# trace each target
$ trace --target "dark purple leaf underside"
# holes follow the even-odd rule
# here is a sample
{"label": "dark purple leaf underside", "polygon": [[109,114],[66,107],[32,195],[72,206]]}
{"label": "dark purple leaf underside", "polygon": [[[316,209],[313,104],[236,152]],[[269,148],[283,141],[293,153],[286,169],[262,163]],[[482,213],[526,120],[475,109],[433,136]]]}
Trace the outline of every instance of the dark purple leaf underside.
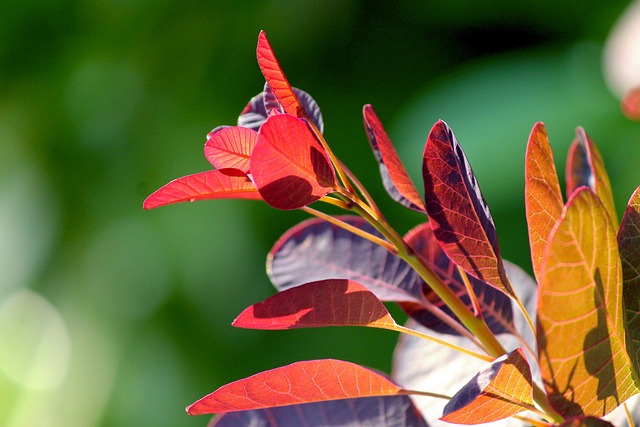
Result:
{"label": "dark purple leaf underside", "polygon": [[426,209],[436,237],[449,257],[471,275],[485,281],[497,289],[510,295],[514,294],[512,287],[508,280],[500,254],[495,226],[488,207],[482,195],[471,167],[462,149],[451,130],[445,122],[439,120],[433,127],[429,135],[423,156],[423,175],[425,190]]}
{"label": "dark purple leaf underside", "polygon": [[640,187],[638,187],[631,198],[623,216],[617,238],[622,267],[623,279],[623,301],[624,307],[627,350],[632,360],[636,372],[640,372]]}
{"label": "dark purple leaf underside", "polygon": [[[467,306],[471,307],[471,301],[457,267],[442,250],[434,236],[429,223],[424,223],[409,231],[405,237],[405,241],[424,259],[426,263],[461,299]],[[515,329],[513,322],[513,312],[511,298],[484,282],[472,276],[468,276],[481,308],[482,314],[490,329],[496,334],[505,333],[513,333]],[[401,303],[402,308],[415,319],[423,325],[438,332],[452,334],[456,332],[428,310],[419,304],[411,303]],[[435,294],[429,287],[425,285],[425,298],[447,314],[455,317],[451,311]]]}
{"label": "dark purple leaf underside", "polygon": [[[280,291],[312,281],[327,279],[349,279],[363,284],[382,301],[408,301],[420,303],[423,299],[422,292],[424,283],[413,269],[401,259],[380,246],[354,234],[320,219],[311,219],[301,223],[290,230],[281,237],[270,251],[267,263],[267,271],[275,287]],[[376,236],[380,236],[378,232],[362,218],[351,216],[340,216],[343,221]]]}
{"label": "dark purple leaf underside", "polygon": [[411,209],[421,212],[425,211],[424,203],[418,191],[411,180],[382,124],[371,105],[365,105],[363,110],[365,129],[375,157],[379,164],[380,171],[384,187],[393,200]]}
{"label": "dark purple leaf underside", "polygon": [[410,396],[395,396],[373,397],[313,403],[283,407],[227,413],[215,418],[210,427],[342,427],[347,426],[370,427],[388,426],[401,427],[427,427],[428,425],[415,407]]}

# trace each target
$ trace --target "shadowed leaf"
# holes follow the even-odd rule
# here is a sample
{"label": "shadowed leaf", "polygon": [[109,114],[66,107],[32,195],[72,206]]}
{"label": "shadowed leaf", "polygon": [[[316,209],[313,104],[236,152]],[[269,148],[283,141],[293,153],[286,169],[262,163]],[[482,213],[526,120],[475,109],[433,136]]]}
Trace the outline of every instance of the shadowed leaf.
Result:
{"label": "shadowed leaf", "polygon": [[528,363],[521,349],[518,349],[497,359],[488,367],[483,369],[477,374],[457,393],[453,397],[445,407],[441,420],[458,424],[477,424],[495,421],[510,417],[526,410],[522,405],[532,405],[533,399],[532,379]]}
{"label": "shadowed leaf", "polygon": [[279,63],[276,58],[264,31],[260,31],[257,48],[257,61],[264,77],[267,83],[280,103],[285,113],[293,115],[297,117],[305,117],[305,112],[299,100],[288,81]]}
{"label": "shadowed leaf", "polygon": [[576,416],[565,419],[567,420],[558,426],[561,427],[614,427],[614,425],[609,422],[602,419],[596,417],[584,416]]}
{"label": "shadowed leaf", "polygon": [[[440,246],[434,236],[429,223],[424,223],[411,230],[405,235],[404,239],[423,259],[433,272],[437,274],[449,288],[451,288],[468,307],[472,306],[466,287],[455,264],[449,259]],[[510,333],[514,332],[512,301],[510,297],[472,276],[468,276],[473,289],[481,308],[482,314],[491,330],[496,334],[505,333]],[[415,303],[401,303],[401,307],[409,314],[423,325],[435,331],[452,334],[457,333],[421,304]],[[451,311],[435,293],[426,284],[424,288],[425,299],[447,314],[455,317]]]}
{"label": "shadowed leaf", "polygon": [[[399,257],[393,255],[380,246],[359,236],[320,219],[309,219],[292,228],[277,241],[271,250],[267,262],[267,271],[274,286],[280,291],[312,281],[340,278],[353,280],[364,285],[382,301],[408,301],[419,302],[423,301],[422,289],[424,283],[413,269]],[[353,216],[338,216],[341,220],[373,235],[380,236],[378,232],[362,218]]]}
{"label": "shadowed leaf", "polygon": [[433,127],[429,135],[423,156],[423,173],[426,207],[435,235],[447,255],[468,273],[486,282],[503,292],[513,296],[513,290],[506,275],[500,253],[495,226],[487,205],[482,195],[470,165],[453,133],[446,123],[440,120]]}
{"label": "shadowed leaf", "polygon": [[226,413],[216,417],[210,427],[316,427],[342,427],[347,426],[370,427],[390,426],[399,427],[429,427],[424,419],[417,410],[409,396],[395,396],[373,397],[323,402],[256,410]]}
{"label": "shadowed leaf", "polygon": [[392,199],[405,206],[417,211],[424,212],[425,210],[424,203],[401,161],[386,132],[382,124],[371,105],[365,105],[363,111],[366,132],[376,158],[379,164],[380,171],[384,187]]}
{"label": "shadowed leaf", "polygon": [[259,373],[223,386],[189,406],[187,410],[190,415],[210,414],[268,408],[306,403],[363,397],[384,396],[403,394],[403,390],[384,376],[370,369],[348,362],[330,359],[297,362],[283,367]]}
{"label": "shadowed leaf", "polygon": [[525,164],[525,200],[527,221],[533,268],[535,276],[539,281],[542,276],[542,265],[549,236],[562,212],[563,206],[562,194],[546,130],[542,123],[536,123],[529,137],[527,148]]}
{"label": "shadowed leaf", "polygon": [[300,208],[316,201],[334,190],[335,180],[334,170],[324,149],[317,140],[306,121],[287,114],[278,114],[269,117],[261,127],[258,140],[250,156],[250,168],[253,180],[264,200],[274,208],[287,210]]}
{"label": "shadowed leaf", "polygon": [[208,160],[216,169],[229,168],[237,169],[245,173],[249,173],[249,158],[258,138],[258,133],[250,129],[237,126],[232,127],[227,127],[216,132],[212,132],[208,138],[204,148],[205,156]]}
{"label": "shadowed leaf", "polygon": [[237,327],[269,330],[290,329],[294,328],[336,326],[360,326],[384,328],[393,328],[396,324],[381,301],[363,285],[349,280],[336,279],[312,282],[283,291],[259,303],[253,305],[244,310],[232,324]]}
{"label": "shadowed leaf", "polygon": [[574,192],[549,240],[542,278],[539,289],[537,338],[541,374],[552,406],[564,416],[585,415],[601,416],[607,414],[638,391],[634,383],[630,360],[626,352],[622,308],[622,276],[614,226],[599,198],[586,186]]}
{"label": "shadowed leaf", "polygon": [[625,324],[627,336],[626,344],[636,372],[640,372],[640,187],[638,187],[632,196],[625,211],[618,234],[618,242],[623,274],[623,297],[625,313]]}
{"label": "shadowed leaf", "polygon": [[174,203],[213,199],[241,199],[262,200],[255,186],[245,174],[235,169],[220,169],[190,175],[176,179],[163,186],[147,197],[143,204],[144,209],[150,209]]}
{"label": "shadowed leaf", "polygon": [[570,147],[567,159],[566,172],[566,177],[567,185],[566,190],[568,198],[578,188],[582,186],[588,186],[598,195],[610,215],[614,225],[617,229],[618,223],[610,182],[600,153],[596,146],[583,128],[579,127],[576,131],[576,137]]}

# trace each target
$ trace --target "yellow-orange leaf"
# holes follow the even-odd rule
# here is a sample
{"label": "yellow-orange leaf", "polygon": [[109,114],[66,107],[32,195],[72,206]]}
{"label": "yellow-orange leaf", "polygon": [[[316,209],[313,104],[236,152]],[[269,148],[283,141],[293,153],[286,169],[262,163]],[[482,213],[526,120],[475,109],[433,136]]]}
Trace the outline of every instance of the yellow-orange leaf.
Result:
{"label": "yellow-orange leaf", "polygon": [[537,338],[541,374],[552,406],[564,416],[588,415],[601,416],[610,412],[638,391],[633,375],[629,357],[626,353],[622,312],[622,275],[614,225],[603,204],[592,190],[585,187],[574,192],[564,209],[563,213],[550,238],[539,289]]}

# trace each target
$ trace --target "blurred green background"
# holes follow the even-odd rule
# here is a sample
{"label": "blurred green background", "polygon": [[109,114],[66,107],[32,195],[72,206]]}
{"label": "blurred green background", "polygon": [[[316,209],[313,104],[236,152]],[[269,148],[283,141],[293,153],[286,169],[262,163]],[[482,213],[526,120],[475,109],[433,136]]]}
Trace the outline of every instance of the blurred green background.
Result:
{"label": "blurred green background", "polygon": [[264,271],[265,256],[277,237],[306,216],[298,212],[277,212],[257,202],[223,201],[177,205],[146,212],[141,207],[144,197],[171,179],[210,168],[202,153],[206,133],[217,125],[232,124],[248,100],[264,85],[254,57],[258,31],[264,28],[292,84],[311,93],[323,109],[326,137],[336,152],[372,192],[391,221],[402,233],[424,219],[387,201],[363,130],[361,110],[365,103],[373,104],[418,184],[423,143],[434,121],[443,117],[455,131],[473,165],[497,225],[504,256],[530,270],[523,200],[523,163],[527,137],[536,120],[546,122],[560,171],[576,127],[583,125],[602,150],[614,186],[620,213],[640,179],[640,125],[624,120],[602,77],[602,49],[608,33],[628,2],[592,0],[577,2],[450,1],[242,1],[4,0],[0,17],[0,425],[14,427],[48,426],[205,426],[209,418],[186,416],[184,407],[226,382],[301,359],[335,357],[389,371],[396,336],[390,332],[353,329],[265,332],[233,329],[229,324],[243,308],[274,293]]}

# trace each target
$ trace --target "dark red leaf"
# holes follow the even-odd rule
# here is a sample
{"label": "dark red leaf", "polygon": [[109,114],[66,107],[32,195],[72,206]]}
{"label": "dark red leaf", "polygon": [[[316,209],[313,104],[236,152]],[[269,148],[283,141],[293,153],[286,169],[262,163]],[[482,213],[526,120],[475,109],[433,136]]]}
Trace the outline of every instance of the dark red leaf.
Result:
{"label": "dark red leaf", "polygon": [[382,124],[371,105],[365,105],[363,110],[365,129],[377,161],[378,161],[384,187],[390,196],[396,201],[405,206],[417,211],[424,212],[425,209],[423,200],[410,178],[386,132]]}
{"label": "dark red leaf", "polygon": [[353,281],[340,279],[313,282],[285,290],[261,302],[248,307],[232,322],[235,327],[269,330],[276,330],[309,327],[344,326],[359,326],[385,328],[393,328],[396,324],[381,301],[363,285]]}
{"label": "dark red leaf", "polygon": [[271,115],[260,129],[258,140],[251,154],[250,167],[252,177],[262,197],[267,203],[276,208],[286,210],[296,209],[312,203],[334,190],[335,184],[335,174],[328,155],[305,120],[286,114]]}
{"label": "dark red leaf", "polygon": [[204,148],[205,156],[216,169],[230,168],[240,170],[246,174],[249,173],[249,161],[250,155],[258,139],[258,133],[250,129],[237,126],[227,127],[216,132],[212,132],[208,138]]}
{"label": "dark red leaf", "polygon": [[561,424],[557,427],[615,427],[611,423],[600,418],[589,416],[577,416],[573,417],[569,417]]}
{"label": "dark red leaf", "polygon": [[[267,263],[267,271],[275,287],[280,291],[312,281],[337,278],[353,280],[364,285],[383,301],[411,301],[419,303],[423,301],[423,282],[415,271],[399,257],[393,255],[379,245],[320,219],[309,219],[292,228],[279,239],[270,251]],[[380,236],[378,232],[362,218],[351,216],[339,216],[341,220],[373,235]]]}
{"label": "dark red leaf", "polygon": [[252,181],[244,173],[235,169],[220,169],[198,173],[175,179],[154,192],[143,203],[144,209],[150,209],[174,203],[213,199],[241,199],[262,200]]}
{"label": "dark red leaf", "polygon": [[442,121],[438,121],[430,132],[423,156],[423,175],[425,190],[426,209],[436,237],[447,255],[468,273],[488,283],[497,289],[510,295],[514,293],[506,275],[500,253],[495,226],[488,207],[482,195],[471,167],[463,151],[450,128]]}
{"label": "dark red leaf", "polygon": [[415,406],[409,396],[393,396],[373,397],[322,402],[265,409],[227,413],[217,416],[210,427],[254,427],[258,426],[271,427],[342,427],[347,426],[370,427],[388,426],[401,427],[429,427]]}
{"label": "dark red leaf", "polygon": [[384,376],[370,369],[348,362],[330,359],[297,362],[283,367],[259,373],[223,386],[189,406],[187,410],[190,415],[213,414],[236,411],[259,409],[299,404],[361,397],[388,396],[403,394],[403,389],[392,382]]}

